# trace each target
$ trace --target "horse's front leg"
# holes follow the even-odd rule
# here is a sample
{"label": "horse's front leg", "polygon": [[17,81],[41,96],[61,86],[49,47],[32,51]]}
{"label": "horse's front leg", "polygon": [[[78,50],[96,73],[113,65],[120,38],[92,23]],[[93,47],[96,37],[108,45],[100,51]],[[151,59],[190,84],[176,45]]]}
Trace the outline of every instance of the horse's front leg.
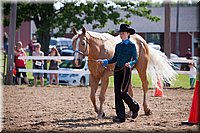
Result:
{"label": "horse's front leg", "polygon": [[109,80],[109,76],[106,72],[106,70],[101,79],[101,88],[99,97],[100,105],[99,111],[98,114],[98,118],[101,119],[105,116],[105,114],[103,110],[103,105],[105,101],[105,96],[108,85]]}
{"label": "horse's front leg", "polygon": [[95,95],[98,88],[98,84],[100,79],[96,79],[96,77],[94,77],[91,73],[90,76],[90,84],[91,88],[90,93],[90,99],[94,107],[95,112],[98,113],[98,108],[96,104],[96,99]]}

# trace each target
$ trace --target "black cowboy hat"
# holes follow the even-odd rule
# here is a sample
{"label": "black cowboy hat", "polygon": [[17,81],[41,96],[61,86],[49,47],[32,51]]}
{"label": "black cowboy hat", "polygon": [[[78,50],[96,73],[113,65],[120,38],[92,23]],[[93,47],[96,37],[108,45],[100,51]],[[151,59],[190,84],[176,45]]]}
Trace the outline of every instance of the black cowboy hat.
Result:
{"label": "black cowboy hat", "polygon": [[131,36],[132,35],[136,32],[135,31],[134,29],[129,27],[130,26],[126,24],[122,24],[121,23],[119,32],[129,32]]}

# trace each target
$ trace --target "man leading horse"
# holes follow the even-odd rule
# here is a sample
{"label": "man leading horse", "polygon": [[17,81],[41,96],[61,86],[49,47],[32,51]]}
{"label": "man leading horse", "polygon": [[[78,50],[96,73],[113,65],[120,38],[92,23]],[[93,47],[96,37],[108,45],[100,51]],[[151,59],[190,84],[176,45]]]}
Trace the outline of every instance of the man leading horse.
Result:
{"label": "man leading horse", "polygon": [[[91,89],[90,94],[90,98],[94,107],[95,112],[98,114],[98,118],[101,118],[105,116],[103,109],[103,105],[105,101],[105,96],[108,85],[109,80],[109,76],[113,75],[114,64],[109,64],[105,67],[96,61],[102,59],[108,59],[114,56],[116,44],[121,42],[120,36],[115,37],[107,33],[100,33],[89,31],[87,31],[83,26],[81,34],[74,29],[73,31],[75,35],[72,40],[73,40],[73,48],[75,51],[75,61],[78,66],[84,57],[84,56],[88,56],[88,66],[90,73],[90,85]],[[138,60],[134,67],[137,71],[142,83],[142,87],[144,95],[143,100],[143,107],[145,115],[149,115],[151,112],[147,105],[148,78],[148,73],[152,81],[152,85],[154,88],[159,78],[159,80],[171,83],[175,79],[176,73],[170,65],[170,63],[166,57],[158,51],[148,46],[145,40],[139,35],[135,33],[136,34],[130,35],[129,40],[134,43],[137,51]],[[97,107],[96,100],[96,94],[100,79],[101,81],[101,88],[99,96],[100,105]]]}
{"label": "man leading horse", "polygon": [[105,65],[115,63],[114,76],[114,84],[115,100],[115,104],[116,112],[117,116],[113,118],[113,122],[125,122],[125,107],[123,101],[127,104],[129,108],[132,112],[132,118],[135,119],[138,115],[139,108],[139,104],[134,100],[132,98],[128,93],[128,88],[130,85],[132,72],[131,74],[131,68],[137,63],[138,59],[136,48],[135,44],[133,43],[129,40],[130,36],[131,35],[135,34],[135,30],[134,29],[129,27],[129,25],[125,24],[121,24],[120,27],[119,34],[122,41],[116,45],[114,56],[110,59],[98,60],[102,65]]}

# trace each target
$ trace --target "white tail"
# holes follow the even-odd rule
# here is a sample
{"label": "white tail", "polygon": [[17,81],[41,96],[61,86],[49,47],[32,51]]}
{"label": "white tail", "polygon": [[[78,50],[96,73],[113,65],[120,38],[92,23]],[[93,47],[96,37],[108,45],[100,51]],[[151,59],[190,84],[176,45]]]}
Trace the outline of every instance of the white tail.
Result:
{"label": "white tail", "polygon": [[147,47],[149,47],[150,59],[148,67],[148,73],[152,81],[152,87],[156,87],[157,81],[159,80],[164,81],[171,84],[172,84],[174,80],[175,81],[177,74],[177,72],[171,67],[171,63],[163,53],[149,46]]}

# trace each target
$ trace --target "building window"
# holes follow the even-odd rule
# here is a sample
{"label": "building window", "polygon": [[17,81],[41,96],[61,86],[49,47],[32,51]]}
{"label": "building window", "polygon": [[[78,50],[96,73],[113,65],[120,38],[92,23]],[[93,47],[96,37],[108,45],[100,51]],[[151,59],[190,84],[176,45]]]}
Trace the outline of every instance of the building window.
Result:
{"label": "building window", "polygon": [[161,43],[162,45],[161,40],[161,34],[157,33],[147,33],[147,42],[150,43],[150,42],[156,44],[160,45]]}

